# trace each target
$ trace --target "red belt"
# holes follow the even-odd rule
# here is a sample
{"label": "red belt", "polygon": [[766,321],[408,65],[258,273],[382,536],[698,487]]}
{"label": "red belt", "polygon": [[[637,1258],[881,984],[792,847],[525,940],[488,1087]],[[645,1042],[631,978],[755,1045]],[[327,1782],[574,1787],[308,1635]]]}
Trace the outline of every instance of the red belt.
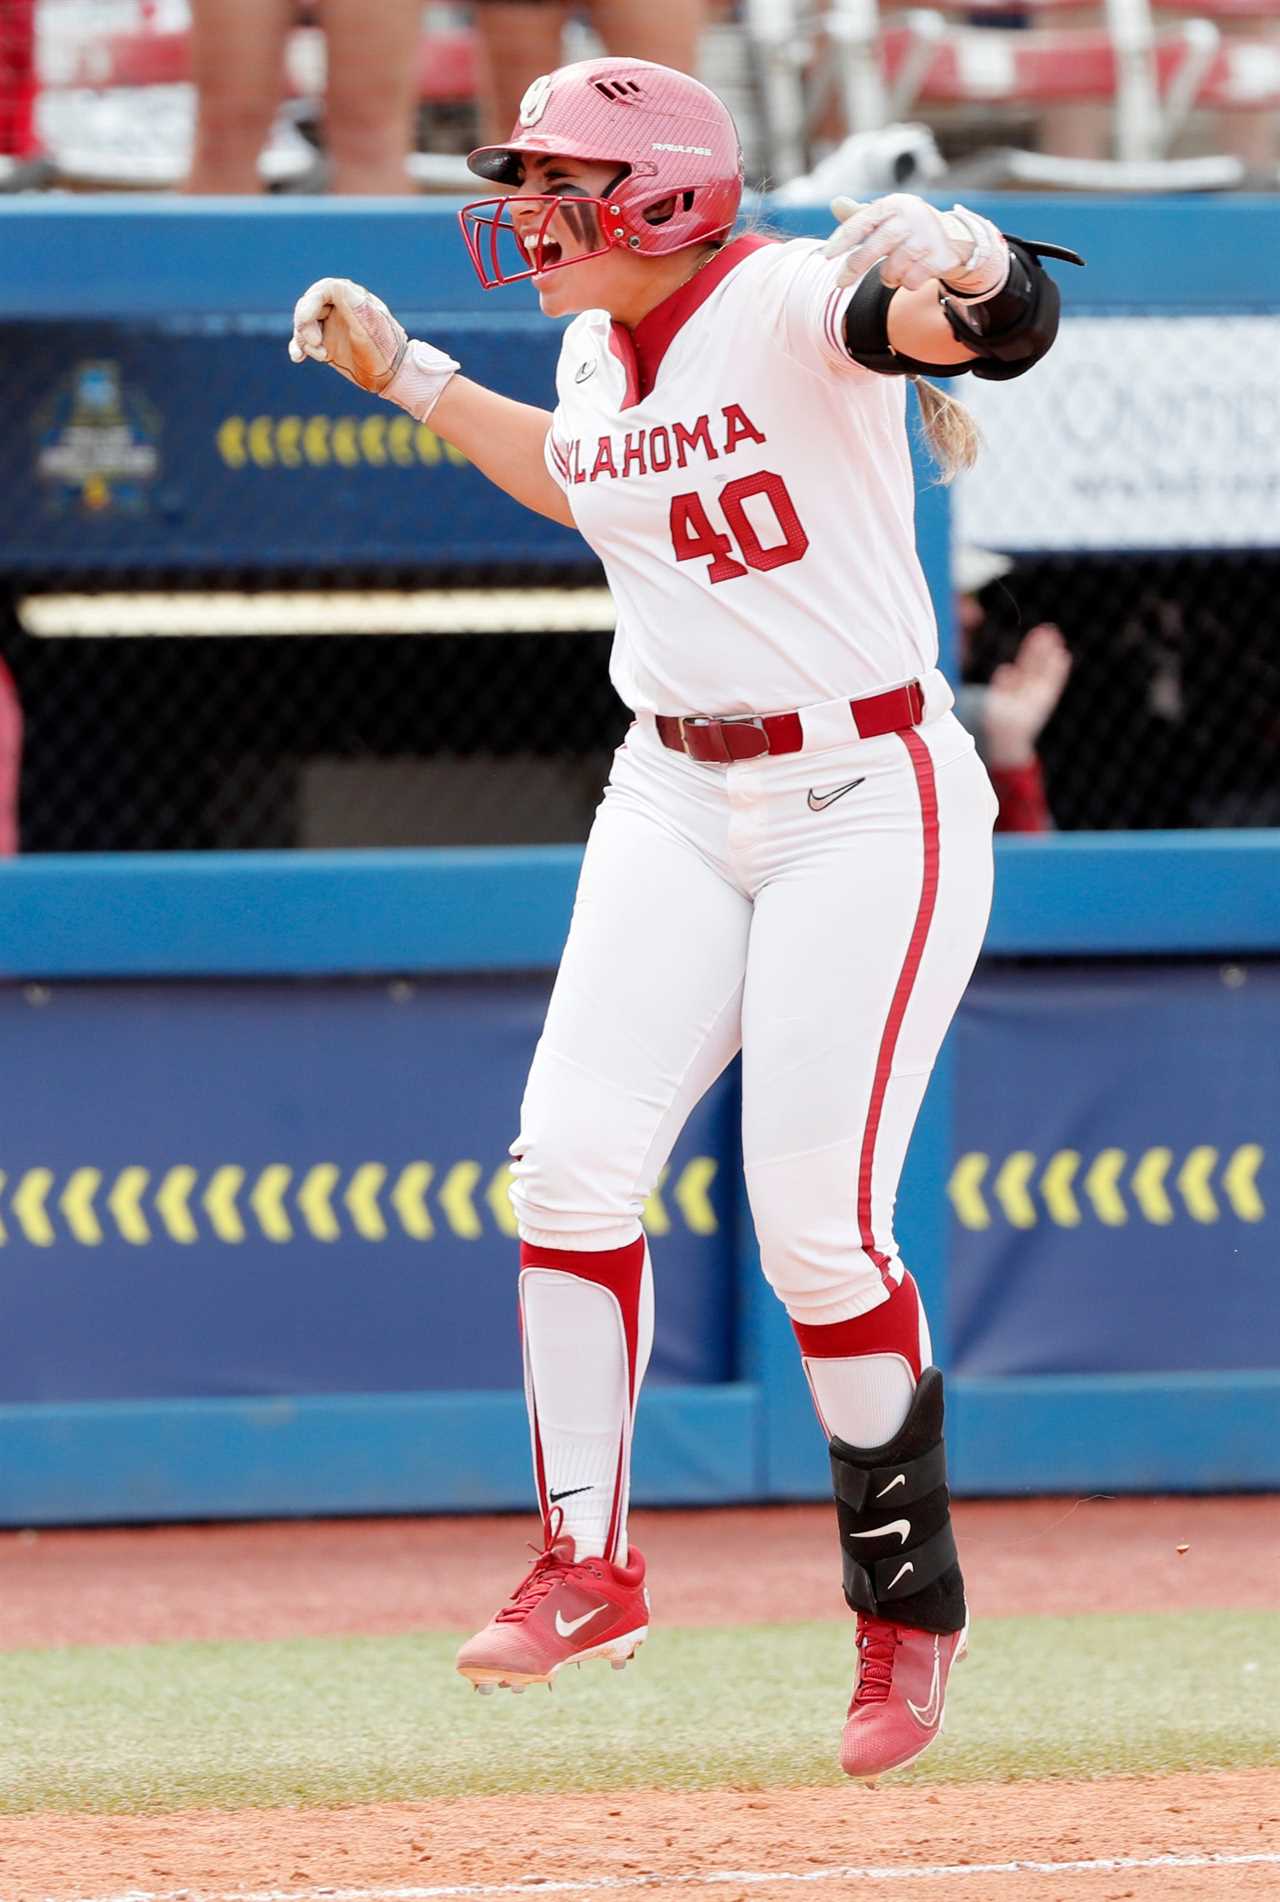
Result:
{"label": "red belt", "polygon": [[[761,756],[794,753],[804,746],[802,716],[796,711],[767,716],[655,716],[656,731],[663,744],[700,762],[725,764]],[[919,680],[883,692],[848,702],[853,725],[859,738],[870,739],[918,726],[924,715],[924,694]]]}

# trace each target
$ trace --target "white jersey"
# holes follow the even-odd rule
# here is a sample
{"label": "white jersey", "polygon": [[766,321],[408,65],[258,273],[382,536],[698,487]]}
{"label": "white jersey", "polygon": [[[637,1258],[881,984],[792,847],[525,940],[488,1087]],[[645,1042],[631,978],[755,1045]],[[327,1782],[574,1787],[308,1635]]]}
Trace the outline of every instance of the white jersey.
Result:
{"label": "white jersey", "polygon": [[937,663],[937,625],[914,543],[914,481],[905,423],[905,379],[871,374],[849,358],[840,337],[852,288],[836,288],[837,262],[823,259],[818,240],[775,241],[748,235],[730,243],[630,333],[600,310],[580,314],[565,331],[557,375],[558,402],[546,446],[547,465],[567,495],[576,525],[603,563],[619,616],[610,673],[621,699],[637,713],[762,714],[861,696],[927,674]]}

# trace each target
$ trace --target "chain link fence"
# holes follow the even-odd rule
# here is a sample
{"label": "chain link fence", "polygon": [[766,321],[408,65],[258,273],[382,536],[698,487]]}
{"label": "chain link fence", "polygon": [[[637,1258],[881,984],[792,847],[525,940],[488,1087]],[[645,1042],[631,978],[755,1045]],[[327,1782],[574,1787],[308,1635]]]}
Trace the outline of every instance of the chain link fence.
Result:
{"label": "chain link fence", "polygon": [[34,639],[20,631],[10,611],[0,648],[15,679],[25,718],[19,835],[24,852],[552,842],[584,837],[625,718],[606,682],[608,635],[480,635]]}
{"label": "chain link fence", "polygon": [[[19,834],[25,852],[544,842],[583,839],[626,717],[607,682],[608,633],[409,635],[31,637],[11,594],[0,642],[24,715]],[[1157,555],[1115,558],[1066,556],[1024,560],[982,593],[986,617],[966,653],[965,678],[980,683],[1015,654],[1027,628],[1048,620],[1061,628],[1074,660],[1066,691],[1038,742],[1051,813],[1060,830],[1280,824],[1280,652],[1271,605],[1280,593],[1280,555]]]}
{"label": "chain link fence", "polygon": [[1046,620],[1060,626],[1072,656],[1072,671],[1061,700],[1038,742],[1050,811],[1060,830],[1280,825],[1280,656],[1273,606],[1280,584],[1280,557],[1274,553],[1215,555],[1163,553],[1139,557],[1064,556],[1019,560],[1009,574],[982,591],[986,618],[970,645],[964,672],[970,681],[985,682],[1000,662],[1011,659],[1028,629]]}
{"label": "chain link fence", "polygon": [[984,458],[955,498],[958,543],[1007,550],[1013,566],[981,592],[986,618],[966,645],[964,675],[980,682],[1014,654],[1027,630],[1046,620],[1060,626],[1073,658],[1071,677],[1039,744],[1053,817],[1062,829],[1262,825],[1280,823],[1280,657],[1274,606],[1280,575],[1280,387],[1274,368],[1280,313],[1198,316],[1071,316],[1051,354],[1030,376],[1011,385],[971,384],[966,391],[987,436]]}

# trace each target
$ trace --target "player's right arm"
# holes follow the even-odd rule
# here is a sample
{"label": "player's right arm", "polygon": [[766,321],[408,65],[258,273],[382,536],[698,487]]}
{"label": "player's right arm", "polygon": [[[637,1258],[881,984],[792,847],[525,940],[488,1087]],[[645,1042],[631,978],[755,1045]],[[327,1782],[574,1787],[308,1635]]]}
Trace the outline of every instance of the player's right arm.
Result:
{"label": "player's right arm", "polygon": [[544,450],[553,419],[550,412],[509,399],[459,375],[459,365],[443,351],[410,338],[384,304],[363,287],[341,278],[324,278],[311,285],[296,305],[289,355],[296,364],[309,358],[327,364],[358,386],[399,405],[454,446],[500,488],[531,509],[568,526],[575,525],[565,494],[548,469]]}
{"label": "player's right arm", "polygon": [[498,486],[531,509],[573,528],[575,524],[565,493],[548,471],[544,451],[552,420],[551,412],[507,398],[460,375],[454,375],[431,412],[431,426]]}

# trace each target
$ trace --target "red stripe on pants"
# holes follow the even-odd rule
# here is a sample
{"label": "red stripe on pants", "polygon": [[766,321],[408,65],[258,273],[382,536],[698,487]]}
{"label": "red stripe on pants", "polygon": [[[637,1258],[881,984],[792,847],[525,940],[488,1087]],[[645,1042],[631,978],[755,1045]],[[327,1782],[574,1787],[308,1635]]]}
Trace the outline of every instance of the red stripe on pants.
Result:
{"label": "red stripe on pants", "polygon": [[923,872],[919,905],[904,961],[896,984],[878,1053],[859,1160],[857,1192],[857,1217],[861,1247],[877,1267],[886,1286],[894,1287],[887,1256],[876,1248],[872,1216],[872,1187],[876,1142],[899,1034],[917,975],[935,909],[940,863],[937,793],[932,759],[927,747],[915,729],[898,734],[910,755],[920,803],[923,835]]}
{"label": "red stripe on pants", "polygon": [[[632,1243],[614,1250],[570,1251],[522,1242],[520,1249],[520,1272],[538,1267],[575,1276],[605,1288],[617,1300],[623,1325],[627,1358],[628,1416],[621,1434],[610,1519],[604,1556],[611,1561],[617,1552],[630,1417],[634,1414],[638,1355],[639,1305],[645,1255],[645,1242],[642,1236]],[[537,1428],[536,1395],[533,1410],[533,1432],[535,1447],[535,1475],[543,1521],[549,1535],[550,1513],[540,1436]]]}

